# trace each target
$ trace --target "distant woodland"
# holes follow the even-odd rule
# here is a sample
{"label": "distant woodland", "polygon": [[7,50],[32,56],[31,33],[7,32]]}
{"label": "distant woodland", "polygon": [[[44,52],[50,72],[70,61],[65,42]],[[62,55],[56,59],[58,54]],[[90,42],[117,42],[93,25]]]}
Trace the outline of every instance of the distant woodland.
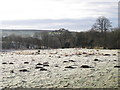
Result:
{"label": "distant woodland", "polygon": [[54,48],[52,49],[63,48],[91,48],[89,49],[96,48],[113,49],[120,49],[120,28],[112,28],[111,21],[110,23],[109,19],[103,16],[99,17],[98,17],[94,25],[92,26],[90,30],[82,32],[72,32],[63,28],[61,28],[58,30],[53,31],[49,32],[50,31],[45,31],[40,33],[36,33],[31,37],[27,37],[29,36],[24,37],[13,34],[8,36],[2,37],[2,48],[5,49],[49,49]]}

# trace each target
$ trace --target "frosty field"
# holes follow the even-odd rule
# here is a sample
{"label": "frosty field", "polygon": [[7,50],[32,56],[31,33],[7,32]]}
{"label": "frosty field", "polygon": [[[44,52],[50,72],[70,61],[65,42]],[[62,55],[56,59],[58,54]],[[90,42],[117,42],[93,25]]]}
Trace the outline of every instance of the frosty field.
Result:
{"label": "frosty field", "polygon": [[0,76],[1,77],[0,82],[0,88],[6,88],[4,87],[11,88],[15,88],[19,87],[28,88],[117,88],[118,86],[118,71],[119,67],[118,64],[118,50],[105,50],[89,49],[71,48],[69,49],[58,49],[40,50],[40,52],[37,50],[20,50],[5,52],[0,52],[1,63],[0,68],[1,73]]}

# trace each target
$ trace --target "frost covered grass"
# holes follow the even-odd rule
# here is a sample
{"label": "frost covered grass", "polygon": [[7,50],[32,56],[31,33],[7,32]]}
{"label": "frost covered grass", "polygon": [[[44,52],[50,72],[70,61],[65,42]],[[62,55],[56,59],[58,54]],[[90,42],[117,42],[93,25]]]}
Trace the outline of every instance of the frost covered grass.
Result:
{"label": "frost covered grass", "polygon": [[6,52],[0,52],[0,58],[2,58],[1,65],[0,69],[1,73],[0,77],[2,77],[0,80],[0,88],[15,88],[19,87],[28,88],[117,88],[118,86],[118,68],[119,70],[118,61],[118,51],[116,50],[105,50],[91,49],[87,49],[72,48],[68,49],[59,49],[39,50],[41,51],[35,50],[21,50]]}

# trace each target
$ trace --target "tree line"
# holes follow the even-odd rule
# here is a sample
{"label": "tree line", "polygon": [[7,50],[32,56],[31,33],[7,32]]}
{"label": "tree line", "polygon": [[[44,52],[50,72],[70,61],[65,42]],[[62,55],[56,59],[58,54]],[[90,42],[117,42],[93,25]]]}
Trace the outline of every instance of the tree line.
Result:
{"label": "tree line", "polygon": [[2,48],[5,49],[37,49],[60,48],[78,48],[76,47],[85,48],[90,48],[101,47],[111,49],[120,49],[120,28],[114,28],[113,30],[111,23],[108,18],[107,18],[103,16],[98,18],[97,19],[95,23],[89,31],[79,32],[70,32],[69,30],[62,28],[61,28],[58,30],[53,31],[49,32],[35,33],[33,37],[24,37],[13,35],[8,36],[6,37],[2,37]]}

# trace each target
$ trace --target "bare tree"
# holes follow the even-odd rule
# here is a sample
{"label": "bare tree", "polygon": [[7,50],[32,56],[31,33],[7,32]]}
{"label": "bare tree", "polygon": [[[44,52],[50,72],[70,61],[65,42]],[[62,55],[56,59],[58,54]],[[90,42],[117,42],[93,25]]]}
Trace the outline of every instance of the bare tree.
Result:
{"label": "bare tree", "polygon": [[58,38],[59,41],[62,48],[66,47],[65,46],[65,44],[69,37],[70,36],[70,32],[67,30],[63,28],[60,28],[60,29],[53,32],[54,36],[57,38]]}
{"label": "bare tree", "polygon": [[111,23],[108,18],[107,18],[103,16],[99,16],[101,17],[97,17],[99,18],[97,19],[95,24],[93,25],[92,30],[97,30],[101,32],[105,32],[109,30],[111,30],[112,25],[111,24]]}
{"label": "bare tree", "polygon": [[[53,32],[53,34],[58,40],[60,44],[60,47],[63,48],[67,48],[74,47],[76,43],[76,34],[71,32],[66,29],[62,28],[60,28],[60,29]],[[74,34],[75,34],[75,35],[74,36]]]}
{"label": "bare tree", "polygon": [[45,47],[43,48],[48,48],[49,46],[48,39],[49,41],[49,32],[47,32],[45,31],[41,33],[42,45]]}

